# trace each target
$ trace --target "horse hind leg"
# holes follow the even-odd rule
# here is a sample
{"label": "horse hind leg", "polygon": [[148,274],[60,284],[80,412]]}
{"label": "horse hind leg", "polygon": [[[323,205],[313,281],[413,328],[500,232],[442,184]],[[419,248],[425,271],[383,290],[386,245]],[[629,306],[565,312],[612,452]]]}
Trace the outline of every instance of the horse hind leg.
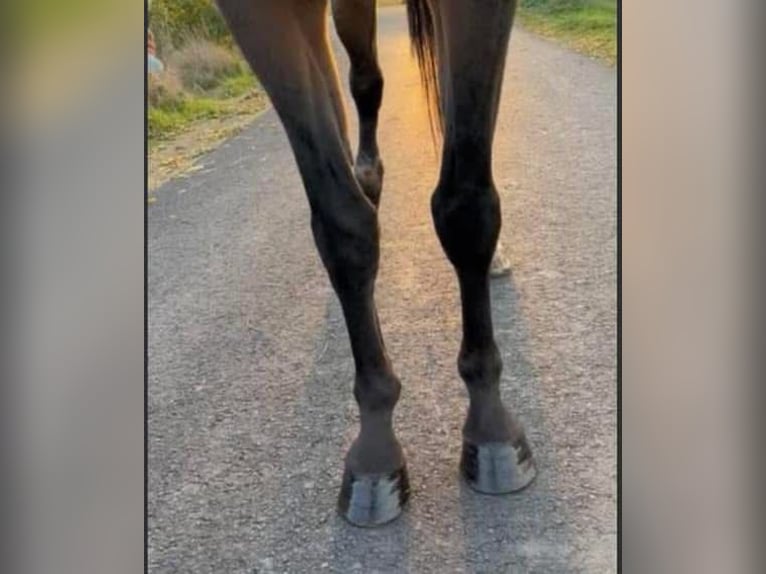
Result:
{"label": "horse hind leg", "polygon": [[437,32],[434,36],[441,59],[437,63],[444,127],[442,166],[438,185],[432,197],[432,212],[438,237],[457,274],[461,293],[463,337],[457,365],[469,392],[469,408],[463,430],[462,472],[469,485],[480,492],[497,494],[518,491],[531,482],[536,472],[531,452],[521,425],[502,402],[499,389],[502,361],[493,335],[489,283],[489,273],[501,226],[500,200],[492,178],[492,147],[506,54],[515,3],[511,0],[489,0],[485,2],[465,2],[461,0],[442,0],[430,4]]}
{"label": "horse hind leg", "polygon": [[348,54],[351,66],[349,79],[351,91],[357,109],[359,120],[359,146],[354,168],[355,175],[367,197],[377,206],[380,200],[383,178],[383,165],[380,157],[377,140],[378,115],[382,100],[384,82],[378,61],[376,43],[376,0],[332,0],[333,15],[338,35]]}
{"label": "horse hind leg", "polygon": [[392,368],[380,331],[374,300],[374,290],[379,258],[379,229],[376,209],[365,195],[355,177],[348,148],[337,85],[337,76],[331,84],[327,75],[332,59],[326,36],[326,4],[321,2],[253,0],[249,2],[220,0],[219,4],[245,56],[268,93],[285,128],[301,174],[311,209],[311,226],[317,248],[343,310],[355,365],[354,395],[360,410],[360,433],[346,455],[343,482],[339,498],[339,509],[345,518],[356,525],[375,526],[388,522],[399,515],[410,494],[404,456],[392,426],[393,409],[398,400],[401,385]]}
{"label": "horse hind leg", "polygon": [[504,247],[498,238],[496,247],[491,261],[489,273],[490,273],[490,277],[496,278],[505,276],[510,274],[511,270],[511,265]]}

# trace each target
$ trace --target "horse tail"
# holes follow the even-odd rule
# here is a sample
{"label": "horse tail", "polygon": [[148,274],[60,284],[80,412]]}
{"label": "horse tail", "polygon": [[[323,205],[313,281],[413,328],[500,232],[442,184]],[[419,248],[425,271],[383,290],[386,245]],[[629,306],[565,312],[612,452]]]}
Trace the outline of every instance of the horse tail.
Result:
{"label": "horse tail", "polygon": [[428,0],[407,0],[407,9],[412,50],[417,58],[421,76],[422,84],[424,88],[427,101],[432,134],[441,133],[443,121],[437,73],[434,18]]}

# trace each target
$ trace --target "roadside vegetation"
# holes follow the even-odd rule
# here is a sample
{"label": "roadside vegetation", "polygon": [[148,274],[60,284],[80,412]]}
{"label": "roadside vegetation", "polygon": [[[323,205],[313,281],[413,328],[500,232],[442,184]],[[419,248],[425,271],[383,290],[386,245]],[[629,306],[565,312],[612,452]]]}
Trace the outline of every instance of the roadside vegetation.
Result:
{"label": "roadside vegetation", "polygon": [[[226,25],[213,0],[152,0],[149,12],[149,26],[154,38],[157,56],[165,66],[165,71],[148,76],[148,126],[150,173],[150,190],[184,170],[193,169],[196,158],[243,128],[268,105],[267,97],[236,48]],[[518,22],[529,30],[563,42],[572,48],[612,64],[616,61],[616,0],[519,0]],[[401,4],[403,0],[378,0],[378,7]],[[77,0],[85,4],[93,0]]]}
{"label": "roadside vegetation", "polygon": [[262,107],[266,97],[260,92],[257,82],[243,61],[230,50],[203,39],[194,39],[173,53],[164,61],[166,68],[161,74],[150,74],[148,91],[149,109],[149,134],[150,144],[164,140],[191,126],[196,121],[255,111],[253,107]]}
{"label": "roadside vegetation", "polygon": [[[576,51],[598,58],[611,66],[616,62],[617,50],[616,32],[617,24],[617,0],[519,0],[517,15],[517,22],[527,29],[545,37],[560,41]],[[378,7],[405,4],[404,0],[378,0]]]}
{"label": "roadside vegetation", "polygon": [[517,16],[519,21],[525,28],[544,36],[561,41],[575,50],[598,58],[611,65],[615,65],[617,54],[617,0],[521,0]]}
{"label": "roadside vegetation", "polygon": [[154,39],[156,55],[164,66],[164,71],[148,74],[148,93],[149,189],[153,190],[165,181],[193,168],[197,158],[243,128],[267,106],[267,97],[236,48],[225,24],[213,0],[152,0],[149,16],[149,27]]}
{"label": "roadside vegetation", "polygon": [[235,49],[221,16],[212,0],[154,0],[151,5],[149,23],[157,48],[157,55],[165,67],[163,72],[148,75],[148,115],[150,148],[190,128],[199,121],[238,115],[251,115],[264,107],[266,99],[244,61]]}

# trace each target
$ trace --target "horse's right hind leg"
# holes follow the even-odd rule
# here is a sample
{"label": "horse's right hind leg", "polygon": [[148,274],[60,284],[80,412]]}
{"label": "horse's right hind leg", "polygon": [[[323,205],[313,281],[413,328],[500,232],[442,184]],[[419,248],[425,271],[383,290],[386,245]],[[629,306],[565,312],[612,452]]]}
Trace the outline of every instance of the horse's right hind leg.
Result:
{"label": "horse's right hind leg", "polygon": [[366,195],[377,206],[380,199],[383,176],[383,165],[380,158],[377,141],[378,114],[382,100],[384,80],[378,62],[376,44],[376,0],[332,0],[333,15],[338,34],[349,56],[351,66],[350,73],[350,86],[359,117],[359,147],[354,169],[356,176]]}
{"label": "horse's right hind leg", "polygon": [[502,277],[508,275],[511,271],[511,266],[504,248],[498,238],[498,241],[491,261],[489,273],[491,277]]}
{"label": "horse's right hind leg", "polygon": [[378,322],[374,300],[374,288],[379,258],[379,233],[377,211],[360,187],[353,172],[332,57],[326,37],[326,1],[284,0],[219,0],[219,4],[243,53],[266,89],[287,132],[304,184],[311,210],[311,225],[316,245],[343,310],[356,369],[354,392],[360,411],[360,433],[347,454],[339,507],[344,517],[356,525],[376,526],[392,520],[400,513],[409,493],[404,455],[392,428],[392,414],[400,393],[400,385],[386,352]]}

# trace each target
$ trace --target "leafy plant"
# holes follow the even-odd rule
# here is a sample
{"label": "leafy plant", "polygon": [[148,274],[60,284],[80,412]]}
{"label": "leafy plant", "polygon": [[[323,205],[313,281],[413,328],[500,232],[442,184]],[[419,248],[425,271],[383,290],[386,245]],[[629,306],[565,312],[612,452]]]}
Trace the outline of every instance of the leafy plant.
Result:
{"label": "leafy plant", "polygon": [[242,71],[243,64],[231,50],[203,39],[198,38],[190,41],[168,58],[168,65],[177,72],[183,86],[188,90],[199,92],[204,92],[210,90],[220,84],[225,78],[240,75]]}
{"label": "leafy plant", "polygon": [[161,55],[165,55],[175,49],[180,48],[191,40],[198,38],[206,38],[220,44],[231,44],[232,40],[224,19],[213,0],[153,0],[150,10],[149,19],[149,24],[157,40],[158,51]]}

